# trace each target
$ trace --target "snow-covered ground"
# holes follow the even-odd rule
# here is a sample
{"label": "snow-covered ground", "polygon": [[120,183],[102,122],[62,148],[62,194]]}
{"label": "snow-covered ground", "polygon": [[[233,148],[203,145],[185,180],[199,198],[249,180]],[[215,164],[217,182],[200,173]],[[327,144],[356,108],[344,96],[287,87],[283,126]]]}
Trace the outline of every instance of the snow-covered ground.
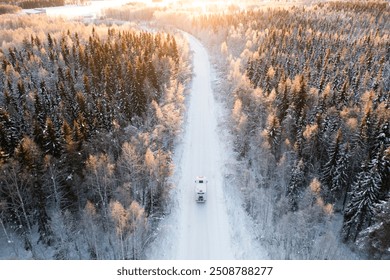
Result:
{"label": "snow-covered ground", "polygon": [[[109,1],[92,1],[85,5],[71,5],[43,8],[48,16],[59,16],[68,18],[87,17],[93,17],[95,18],[100,16],[102,10],[107,8],[120,6],[129,1],[126,0],[113,0]],[[24,12],[27,13],[36,13],[37,11],[43,9],[25,9]]]}
{"label": "snow-covered ground", "polygon": [[[186,34],[193,52],[194,74],[191,91],[188,102],[188,109],[183,140],[177,148],[174,161],[176,168],[173,181],[177,188],[173,191],[174,201],[172,213],[162,221],[158,236],[147,253],[148,259],[263,259],[267,257],[253,237],[251,224],[242,208],[240,196],[235,194],[234,188],[226,187],[224,177],[227,171],[226,165],[231,155],[229,147],[220,136],[223,134],[218,125],[219,118],[223,113],[221,104],[215,101],[212,89],[213,72],[209,60],[207,52],[200,42],[190,35]],[[208,180],[207,199],[206,203],[197,203],[195,199],[194,186],[195,176],[206,176]]]}

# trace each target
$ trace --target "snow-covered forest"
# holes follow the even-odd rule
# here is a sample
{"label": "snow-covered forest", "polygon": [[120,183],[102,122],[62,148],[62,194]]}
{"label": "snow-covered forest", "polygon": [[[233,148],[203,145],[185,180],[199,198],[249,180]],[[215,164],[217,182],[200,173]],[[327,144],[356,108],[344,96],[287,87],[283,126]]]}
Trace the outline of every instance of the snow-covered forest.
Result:
{"label": "snow-covered forest", "polygon": [[141,32],[124,26],[120,27],[90,26],[42,17],[20,18],[17,22],[3,16],[0,23],[0,37],[4,47],[0,53],[1,64],[0,79],[1,96],[0,101],[0,175],[0,213],[2,233],[1,251],[14,258],[77,259],[128,259],[143,258],[143,250],[158,219],[164,212],[169,190],[168,178],[171,173],[171,152],[180,128],[184,107],[184,86],[191,74],[187,63],[189,54],[186,42],[176,42],[181,39],[170,34]]}
{"label": "snow-covered forest", "polygon": [[[225,128],[230,131],[237,161],[232,164],[229,180],[244,196],[246,210],[258,227],[258,237],[273,259],[298,259],[389,258],[390,212],[389,192],[390,188],[390,95],[390,6],[384,1],[307,1],[309,5],[271,8],[267,6],[246,10],[234,5],[222,14],[213,6],[200,16],[192,16],[186,9],[179,9],[174,16],[166,11],[155,11],[152,16],[158,21],[176,26],[197,36],[209,49],[221,82],[215,85],[217,97],[226,107],[230,115],[225,121]],[[122,13],[118,11],[117,16],[123,20],[142,15],[149,18],[151,13]]]}
{"label": "snow-covered forest", "polygon": [[231,113],[226,125],[233,136],[233,144],[240,167],[234,166],[234,184],[244,192],[247,210],[259,227],[259,235],[273,258],[290,259],[335,259],[352,257],[344,248],[344,243],[364,258],[389,258],[390,210],[389,194],[390,188],[390,94],[390,37],[390,9],[388,3],[333,2],[306,7],[237,12],[230,15],[210,15],[195,19],[193,24],[199,37],[210,46],[221,74],[229,83],[219,85],[219,97],[225,102]]}
{"label": "snow-covered forest", "polygon": [[387,1],[262,1],[257,7],[253,2],[247,8],[239,3],[221,9],[220,4],[155,6],[131,3],[123,7],[106,9],[99,20],[113,26],[87,24],[41,16],[0,16],[0,194],[0,258],[89,259],[142,259],[148,257],[144,250],[152,246],[162,222],[174,206],[171,177],[175,169],[173,159],[186,122],[187,96],[192,75],[191,51],[187,41],[174,27],[194,35],[206,46],[216,74],[212,87],[223,117],[218,124],[225,145],[232,147],[234,155],[226,161],[226,155],[220,157],[223,168],[224,199],[239,193],[236,204],[229,204],[230,227],[235,226],[232,212],[239,213],[242,206],[255,231],[256,249],[266,250],[258,255],[278,259],[390,259],[390,7]]}

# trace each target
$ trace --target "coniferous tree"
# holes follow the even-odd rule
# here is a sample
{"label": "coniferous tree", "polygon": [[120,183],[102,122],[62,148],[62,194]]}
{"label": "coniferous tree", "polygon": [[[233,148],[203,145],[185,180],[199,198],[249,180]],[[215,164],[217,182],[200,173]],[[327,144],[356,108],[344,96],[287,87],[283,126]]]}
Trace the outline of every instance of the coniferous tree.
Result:
{"label": "coniferous tree", "polygon": [[363,165],[363,171],[359,173],[356,180],[352,186],[352,192],[350,202],[345,210],[343,229],[343,236],[345,240],[350,240],[355,241],[360,231],[372,224],[372,218],[378,213],[378,204],[380,201],[380,191],[381,187],[380,184],[381,179],[375,167],[370,168],[369,166]]}
{"label": "coniferous tree", "polygon": [[[335,187],[338,189],[338,188],[339,187],[333,186],[333,181],[335,177],[336,171],[337,169],[339,172],[337,164],[341,162],[339,161],[342,157],[342,133],[340,129],[339,129],[335,138],[334,142],[330,145],[329,146],[328,157],[328,161],[327,161],[322,169],[322,182],[327,186],[328,192]],[[327,193],[327,196],[330,197],[330,193]]]}
{"label": "coniferous tree", "polygon": [[43,149],[46,154],[50,154],[56,157],[60,156],[62,152],[62,148],[63,144],[61,140],[60,135],[56,130],[55,126],[50,118],[47,118],[44,131],[43,132]]}
{"label": "coniferous tree", "polygon": [[338,159],[337,159],[335,168],[333,174],[330,191],[332,195],[332,200],[337,202],[342,200],[342,209],[344,209],[348,192],[350,191],[349,186],[350,170],[349,159],[350,157],[349,144],[344,144],[341,148],[340,154]]}
{"label": "coniferous tree", "polygon": [[1,108],[0,109],[0,146],[4,154],[2,155],[7,157],[13,155],[13,153],[18,143],[20,138],[18,129],[17,129],[16,125],[10,117],[8,113]]}
{"label": "coniferous tree", "polygon": [[304,164],[302,160],[298,160],[294,165],[291,172],[291,176],[288,187],[287,194],[288,199],[289,197],[290,208],[293,212],[294,211],[298,210],[299,196],[303,189],[305,180],[304,175],[305,177],[304,170]]}
{"label": "coniferous tree", "polygon": [[371,257],[375,259],[379,259],[386,260],[390,259],[390,255],[387,249],[390,245],[390,200],[381,202],[378,206],[378,214],[375,219],[371,226],[370,226],[361,232],[358,237],[357,243],[359,247]]}

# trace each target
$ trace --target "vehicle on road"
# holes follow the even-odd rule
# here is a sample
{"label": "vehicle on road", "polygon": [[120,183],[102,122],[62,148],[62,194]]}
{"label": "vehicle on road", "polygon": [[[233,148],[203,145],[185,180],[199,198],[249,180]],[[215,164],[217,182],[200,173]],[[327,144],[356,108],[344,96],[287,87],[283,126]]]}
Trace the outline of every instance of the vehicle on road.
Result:
{"label": "vehicle on road", "polygon": [[207,181],[205,177],[203,176],[197,176],[195,182],[195,198],[196,202],[205,202],[207,198]]}

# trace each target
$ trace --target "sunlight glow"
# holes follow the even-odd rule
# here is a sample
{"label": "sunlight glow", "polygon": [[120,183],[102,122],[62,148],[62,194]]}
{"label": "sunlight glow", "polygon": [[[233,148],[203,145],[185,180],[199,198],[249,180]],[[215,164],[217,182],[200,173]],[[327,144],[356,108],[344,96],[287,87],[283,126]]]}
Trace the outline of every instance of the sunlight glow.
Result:
{"label": "sunlight glow", "polygon": [[[57,7],[51,7],[45,8],[45,13],[50,16],[61,16],[67,18],[82,18],[80,17],[95,19],[100,17],[104,9],[130,5],[133,7],[150,7],[163,8],[170,12],[186,12],[192,15],[201,14],[209,14],[218,13],[230,10],[244,9],[249,0],[224,0],[226,1],[220,0],[91,0],[93,1],[88,1],[83,5],[68,5]],[[26,10],[26,13],[34,13],[35,9]]]}
{"label": "sunlight glow", "polygon": [[234,6],[235,7],[240,9],[243,8],[243,2],[245,2],[246,1],[232,0],[224,0],[226,1],[220,0],[188,0],[187,2],[189,7],[191,7],[195,9],[197,9],[202,13],[216,13],[223,12],[229,9]]}
{"label": "sunlight glow", "polygon": [[221,11],[232,5],[240,6],[243,1],[233,0],[224,0],[226,1],[220,0],[140,0],[145,3],[149,3],[153,5],[158,6],[169,7],[173,9],[178,8],[197,8],[204,12],[210,11],[212,9]]}

